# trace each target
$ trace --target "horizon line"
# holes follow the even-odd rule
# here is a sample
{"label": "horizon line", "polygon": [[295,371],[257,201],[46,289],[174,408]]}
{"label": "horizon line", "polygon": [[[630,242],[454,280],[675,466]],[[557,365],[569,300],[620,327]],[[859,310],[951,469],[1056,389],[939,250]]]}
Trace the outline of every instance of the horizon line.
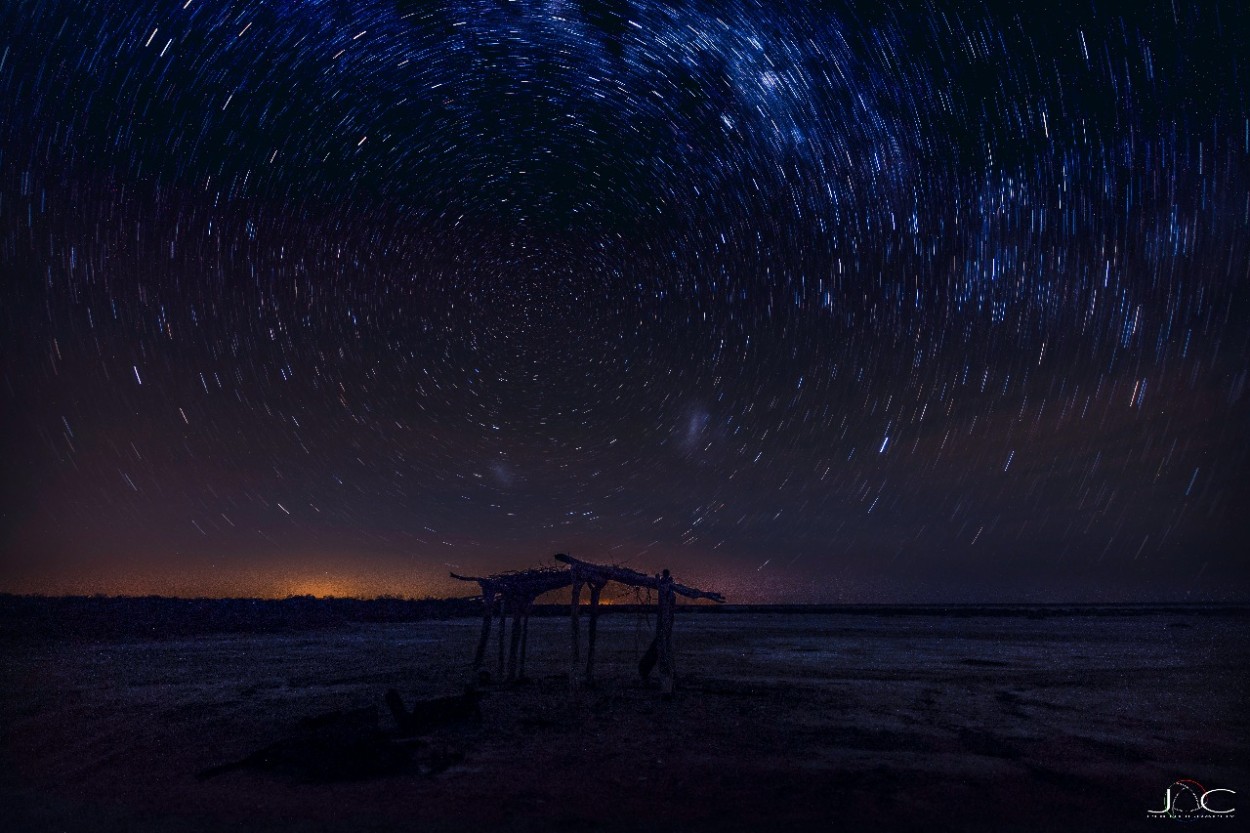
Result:
{"label": "horizon line", "polygon": [[[1210,600],[1027,601],[902,601],[880,602],[789,602],[785,601],[705,603],[698,601],[681,603],[686,607],[737,608],[784,607],[788,608],[909,607],[1144,607],[1219,606],[1250,607],[1250,596],[1243,599]],[[409,603],[475,601],[479,596],[414,597],[383,594],[375,596],[292,594],[284,596],[189,596],[154,594],[73,593],[65,594],[23,593],[0,591],[0,599],[57,600],[83,599],[124,600],[215,601],[253,601],[276,602],[303,599],[326,601],[384,602],[393,601]],[[600,607],[642,607],[655,606],[633,601],[601,601]],[[568,607],[569,602],[543,602],[536,607]],[[589,607],[588,602],[582,602],[581,607]]]}

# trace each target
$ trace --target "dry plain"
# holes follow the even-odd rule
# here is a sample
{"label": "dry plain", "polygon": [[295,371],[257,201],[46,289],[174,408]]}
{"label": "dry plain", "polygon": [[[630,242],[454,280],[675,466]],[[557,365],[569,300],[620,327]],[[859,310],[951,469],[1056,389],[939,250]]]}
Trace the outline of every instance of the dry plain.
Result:
{"label": "dry plain", "polygon": [[[1178,778],[1238,792],[1219,796],[1231,808],[1250,788],[1246,711],[1250,638],[1245,610],[1021,610],[1011,616],[897,611],[886,614],[680,614],[677,621],[678,693],[670,703],[636,676],[648,622],[630,613],[602,617],[596,685],[573,693],[568,686],[568,620],[535,617],[530,628],[529,684],[484,689],[480,722],[462,722],[405,745],[412,762],[377,777],[337,778],[289,759],[281,766],[244,768],[202,781],[195,774],[289,737],[302,718],[377,705],[383,731],[391,727],[381,696],[393,686],[409,701],[461,691],[479,627],[474,619],[355,625],[293,633],[212,634],[176,639],[35,640],[9,635],[1,693],[4,715],[0,796],[7,829],[38,831],[378,831],[1156,830],[1179,821],[1147,817]],[[1195,825],[1236,829],[1236,813]]]}

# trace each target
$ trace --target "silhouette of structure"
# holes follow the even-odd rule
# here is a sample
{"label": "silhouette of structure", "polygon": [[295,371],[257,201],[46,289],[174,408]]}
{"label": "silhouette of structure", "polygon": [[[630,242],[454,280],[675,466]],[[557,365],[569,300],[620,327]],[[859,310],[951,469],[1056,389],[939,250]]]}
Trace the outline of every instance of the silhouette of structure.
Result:
{"label": "silhouette of structure", "polygon": [[[513,681],[524,676],[524,668],[528,637],[528,620],[535,599],[546,592],[569,586],[572,581],[570,570],[543,568],[508,573],[487,577],[466,577],[451,572],[451,577],[464,581],[473,581],[479,584],[484,608],[482,628],[473,663],[473,669],[478,672],[484,665],[493,619],[498,616],[498,656],[497,679]],[[507,618],[510,614],[513,620],[509,648],[505,655]]]}
{"label": "silhouette of structure", "polygon": [[[497,679],[511,681],[523,678],[528,638],[528,620],[535,600],[544,593],[571,586],[571,653],[569,679],[571,687],[577,688],[582,681],[592,682],[600,599],[604,586],[612,582],[657,591],[657,623],[654,641],[639,667],[644,680],[658,663],[662,693],[672,694],[675,673],[671,639],[676,595],[724,603],[723,595],[675,583],[666,568],[660,575],[651,576],[622,566],[592,564],[561,553],[553,557],[568,568],[542,568],[506,573],[485,577],[469,577],[451,573],[452,578],[479,583],[484,608],[482,628],[473,663],[474,672],[480,672],[485,662],[493,619],[499,618]],[[589,589],[589,615],[585,668],[581,670],[580,606],[583,586]],[[505,662],[505,631],[509,614],[513,619]]]}

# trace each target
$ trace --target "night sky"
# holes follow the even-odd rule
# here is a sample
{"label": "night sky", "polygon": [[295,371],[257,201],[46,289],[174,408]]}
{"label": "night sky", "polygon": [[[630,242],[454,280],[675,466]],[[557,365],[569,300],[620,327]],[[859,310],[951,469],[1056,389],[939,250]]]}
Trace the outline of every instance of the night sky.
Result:
{"label": "night sky", "polygon": [[1250,597],[1250,302],[1250,16],[1244,2],[769,2],[301,0],[7,0],[0,11],[0,391],[3,464],[0,591],[214,595],[470,595],[447,571],[482,573],[547,564],[553,552],[673,574],[741,602],[1224,600]]}

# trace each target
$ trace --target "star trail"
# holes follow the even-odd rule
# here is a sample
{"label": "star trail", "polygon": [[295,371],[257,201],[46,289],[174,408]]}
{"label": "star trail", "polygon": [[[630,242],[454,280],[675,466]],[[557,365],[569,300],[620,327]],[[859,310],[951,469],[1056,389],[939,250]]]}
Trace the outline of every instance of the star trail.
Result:
{"label": "star trail", "polygon": [[459,593],[446,571],[481,573],[540,564],[555,552],[674,573],[743,601],[1217,600],[1247,595],[1250,320],[1250,22],[1243,3],[794,2],[218,0],[14,1],[0,10],[0,263],[3,267],[3,591],[227,595]]}

